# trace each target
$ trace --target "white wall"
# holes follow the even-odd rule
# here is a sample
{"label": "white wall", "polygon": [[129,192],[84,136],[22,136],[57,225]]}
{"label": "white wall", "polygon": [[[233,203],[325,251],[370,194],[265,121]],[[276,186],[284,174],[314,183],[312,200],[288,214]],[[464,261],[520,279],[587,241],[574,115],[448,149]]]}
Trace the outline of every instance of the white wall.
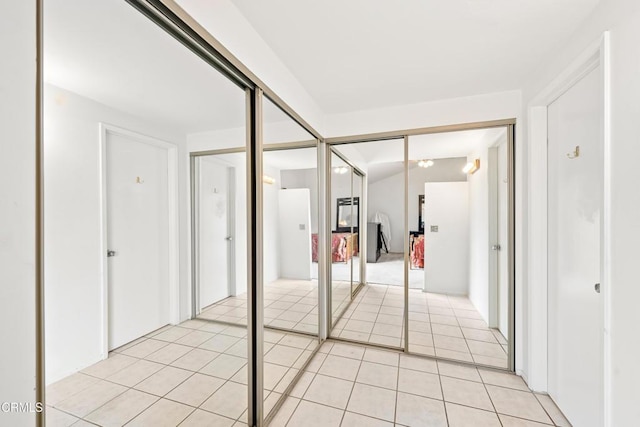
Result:
{"label": "white wall", "polygon": [[[390,252],[404,253],[404,173],[402,172],[376,182],[368,184],[368,212],[370,221],[377,212],[385,213],[389,218],[391,229],[391,242],[387,242]],[[418,196],[424,193],[424,182],[455,182],[466,181],[466,175],[461,172],[466,162],[466,158],[436,159],[434,165],[428,168],[413,167],[409,171],[409,231],[418,230]]]}
{"label": "white wall", "polygon": [[[99,139],[98,124],[103,122],[177,144],[181,143],[181,136],[157,123],[150,123],[64,90],[46,84],[45,89],[44,155],[45,197],[45,306],[47,383],[55,381],[100,360],[102,356],[102,341],[101,260],[103,256],[101,244],[100,202]],[[181,273],[182,288],[186,283],[185,276]]]}
{"label": "white wall", "polygon": [[[607,332],[610,340],[610,356],[605,362],[611,375],[610,383],[605,386],[610,392],[608,425],[613,426],[633,425],[640,417],[640,406],[638,402],[637,385],[640,380],[640,366],[637,361],[640,350],[640,336],[637,332],[637,326],[640,322],[640,312],[637,308],[637,303],[640,299],[640,288],[637,284],[638,242],[640,238],[640,223],[637,218],[640,207],[640,193],[635,179],[630,179],[640,156],[640,144],[638,138],[637,122],[640,115],[640,79],[640,51],[637,44],[640,39],[640,3],[636,0],[603,0],[588,19],[581,25],[567,45],[562,46],[537,70],[532,70],[532,79],[523,92],[525,106],[591,44],[597,41],[604,30],[610,30],[611,39],[611,132],[612,136],[610,158],[610,179],[611,197],[609,202],[611,242],[610,253],[610,283],[603,285],[610,287],[611,297],[609,309],[610,319],[610,328]],[[525,374],[531,374],[533,386],[545,381],[539,368],[542,355],[524,366]],[[547,283],[530,283],[527,292],[529,301],[534,301],[538,289]],[[536,322],[535,312],[529,312],[532,316],[526,329],[535,328]],[[531,342],[531,346],[537,346],[540,342]]]}
{"label": "white wall", "polygon": [[307,188],[310,192],[311,227],[311,233],[318,233],[318,188],[317,169],[311,169],[281,170],[281,187],[284,189],[290,189]]}
{"label": "white wall", "polygon": [[278,256],[279,254],[280,277],[290,279],[311,280],[312,272],[311,234],[310,227],[311,218],[310,209],[310,189],[304,188],[300,189],[279,189],[279,225],[278,229],[279,247]]}
{"label": "white wall", "polygon": [[[443,182],[441,183],[424,183],[425,205],[425,266],[424,270],[425,280],[425,291],[429,292],[462,295],[468,294],[469,248],[469,209],[468,182]],[[431,232],[430,227],[436,224],[439,228],[439,232]]]}
{"label": "white wall", "polygon": [[469,274],[468,278],[469,286],[469,298],[484,320],[489,323],[489,315],[490,243],[490,216],[489,197],[490,193],[489,172],[489,153],[487,148],[483,148],[468,156],[467,160],[472,162],[476,159],[480,159],[480,167],[475,173],[468,176],[469,192]]}
{"label": "white wall", "polygon": [[[2,346],[0,353],[0,402],[35,402],[36,353],[35,348],[35,223],[36,109],[36,2],[0,2],[0,50],[3,54],[2,65],[0,69],[0,127],[3,133],[0,143],[0,240],[0,339]],[[0,424],[19,427],[35,425],[35,413],[0,413]]]}
{"label": "white wall", "polygon": [[[518,117],[521,113],[521,95],[519,90],[458,98],[423,103],[368,110],[326,116],[326,126],[325,137],[331,137],[425,127],[493,120]],[[402,140],[397,143],[402,144]]]}

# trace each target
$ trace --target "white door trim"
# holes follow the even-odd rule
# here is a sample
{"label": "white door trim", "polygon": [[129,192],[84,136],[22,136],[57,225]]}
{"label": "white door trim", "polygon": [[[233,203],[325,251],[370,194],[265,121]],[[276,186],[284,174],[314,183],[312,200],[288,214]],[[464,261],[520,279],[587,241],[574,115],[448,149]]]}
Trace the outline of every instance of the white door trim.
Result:
{"label": "white door trim", "polygon": [[176,145],[113,125],[100,122],[99,128],[100,220],[100,245],[102,250],[100,258],[102,313],[102,358],[107,359],[109,350],[108,335],[109,320],[108,315],[108,275],[107,252],[108,248],[107,229],[107,168],[106,143],[108,134],[120,135],[147,144],[162,148],[167,150],[168,170],[168,208],[169,230],[168,240],[169,244],[169,303],[170,323],[175,324],[179,323],[179,230],[178,207],[178,149]]}
{"label": "white door trim", "polygon": [[547,378],[548,372],[548,319],[547,288],[548,284],[547,259],[548,252],[547,231],[547,110],[549,105],[588,74],[600,66],[603,85],[604,189],[603,223],[602,288],[604,311],[604,391],[604,412],[605,426],[611,426],[610,410],[611,402],[610,325],[610,294],[611,201],[610,197],[611,179],[610,64],[609,32],[605,32],[601,37],[588,48],[528,105],[529,131],[529,183],[528,304],[529,368],[528,383],[533,390],[547,392],[548,388]]}

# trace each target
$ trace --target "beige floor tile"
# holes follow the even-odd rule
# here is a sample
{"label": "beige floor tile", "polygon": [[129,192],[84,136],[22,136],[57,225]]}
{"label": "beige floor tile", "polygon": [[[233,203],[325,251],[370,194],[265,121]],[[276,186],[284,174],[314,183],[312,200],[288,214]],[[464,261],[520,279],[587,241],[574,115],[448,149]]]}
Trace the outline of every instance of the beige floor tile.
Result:
{"label": "beige floor tile", "polygon": [[229,379],[235,375],[242,369],[246,370],[247,359],[242,358],[225,354],[221,354],[198,372],[224,379]]}
{"label": "beige floor tile", "polygon": [[477,355],[498,358],[507,357],[501,345],[497,343],[490,343],[479,341],[467,340],[467,344],[472,354]]}
{"label": "beige floor tile", "polygon": [[422,357],[415,356],[404,354],[400,354],[400,362],[399,366],[402,368],[414,370],[431,373],[438,374],[437,364],[435,360]]}
{"label": "beige floor tile", "polygon": [[387,324],[397,326],[402,326],[403,324],[403,316],[398,316],[386,314],[378,314],[376,321],[376,323]]}
{"label": "beige floor tile", "polygon": [[369,362],[376,363],[398,367],[399,363],[399,353],[392,351],[380,350],[369,348],[367,348],[364,353],[363,360]]}
{"label": "beige floor tile", "polygon": [[352,341],[357,342],[368,342],[370,335],[369,333],[351,331],[349,330],[342,330],[335,336]]}
{"label": "beige floor tile", "polygon": [[95,424],[88,422],[84,420],[81,419],[79,420],[71,426],[74,427],[95,427]]}
{"label": "beige floor tile", "polygon": [[440,324],[457,326],[459,324],[457,318],[453,316],[449,316],[433,314],[430,314],[430,320],[432,324]]}
{"label": "beige floor tile", "polygon": [[83,390],[82,392],[75,394],[61,402],[55,405],[56,408],[81,418],[92,412],[109,401],[127,390],[126,387],[106,381],[100,381]]}
{"label": "beige floor tile", "polygon": [[487,330],[488,330],[487,323],[482,320],[459,318],[458,317],[458,322],[461,327],[468,328]]}
{"label": "beige floor tile", "polygon": [[231,382],[227,382],[202,404],[201,408],[208,411],[230,418],[236,419],[242,415],[247,408],[247,386]]}
{"label": "beige floor tile", "polygon": [[552,424],[545,424],[523,419],[509,416],[501,414],[498,415],[503,427],[547,427]]}
{"label": "beige floor tile", "polygon": [[395,337],[399,338],[402,334],[402,325],[393,325],[381,323],[375,323],[375,324],[371,332],[376,335],[381,335],[386,336]]}
{"label": "beige floor tile", "polygon": [[496,358],[478,355],[472,355],[474,362],[479,365],[483,365],[491,367],[494,367],[502,369],[506,369],[508,366],[508,360],[505,352],[505,356],[501,358]]}
{"label": "beige floor tile", "polygon": [[347,408],[348,411],[381,419],[393,422],[395,414],[396,391],[371,386],[363,384],[355,383]]}
{"label": "beige floor tile", "polygon": [[200,345],[206,341],[212,338],[215,334],[210,332],[195,330],[190,333],[182,337],[174,342],[177,344],[185,345],[187,346],[196,347]]}
{"label": "beige floor tile", "polygon": [[267,362],[289,367],[293,366],[293,365],[303,352],[303,350],[301,349],[276,344],[265,356],[264,361]]}
{"label": "beige floor tile", "polygon": [[327,354],[326,353],[318,352],[313,357],[306,369],[307,372],[316,372],[319,370],[327,356]]}
{"label": "beige floor tile", "polygon": [[411,353],[418,355],[435,356],[435,348],[433,347],[422,346],[413,344],[410,343],[410,345],[409,349]]}
{"label": "beige floor tile", "polygon": [[475,367],[467,366],[451,362],[437,361],[440,376],[445,376],[479,382],[483,382],[479,374],[477,369]]}
{"label": "beige floor tile", "polygon": [[429,373],[416,371],[400,368],[399,373],[398,386],[397,390],[401,392],[414,394],[435,399],[442,399],[442,392],[440,383],[440,379],[438,375]]}
{"label": "beige floor tile", "polygon": [[496,338],[492,331],[488,330],[475,329],[469,328],[462,328],[462,331],[466,339],[471,340],[482,341],[492,343],[498,343]]}
{"label": "beige floor tile", "polygon": [[356,382],[395,390],[398,382],[398,368],[393,366],[385,365],[363,361],[360,367],[356,380]]}
{"label": "beige floor tile", "polygon": [[130,356],[139,358],[143,358],[165,346],[168,345],[168,342],[154,339],[148,339],[136,345],[129,348],[121,353],[122,354]]}
{"label": "beige floor tile", "polygon": [[373,334],[372,333],[368,340],[370,343],[374,343],[397,348],[401,347],[401,334],[397,336],[388,336]]}
{"label": "beige floor tile", "polygon": [[469,351],[467,343],[463,338],[459,338],[441,335],[434,335],[433,339],[436,349],[442,349],[468,353]]}
{"label": "beige floor tile", "polygon": [[409,341],[411,345],[418,345],[428,347],[434,347],[434,340],[432,334],[429,334],[420,332],[410,331],[409,334]]}
{"label": "beige floor tile", "polygon": [[484,384],[470,381],[447,377],[441,377],[442,387],[445,401],[481,409],[491,411],[495,410],[486,391]]}
{"label": "beige floor tile", "polygon": [[355,320],[350,320],[344,325],[344,330],[346,330],[363,333],[371,333],[372,329],[373,329],[374,323],[370,322]]}
{"label": "beige floor tile", "polygon": [[330,406],[341,409],[345,409],[349,400],[354,383],[350,381],[343,380],[336,378],[320,375],[316,375],[304,395],[304,400],[310,401],[321,404]]}
{"label": "beige floor tile", "polygon": [[210,376],[196,373],[185,381],[169,392],[166,396],[166,398],[195,407],[199,406],[226,382],[224,380]]}
{"label": "beige floor tile", "polygon": [[154,362],[165,364],[169,364],[181,357],[192,350],[193,348],[188,346],[172,343],[151,354],[144,359]]}
{"label": "beige floor tile", "polygon": [[298,369],[289,368],[282,378],[277,384],[273,391],[279,393],[284,393],[289,385],[292,384],[295,378],[301,370]]}
{"label": "beige floor tile", "polygon": [[529,391],[528,387],[524,381],[521,377],[514,374],[498,372],[493,370],[483,369],[477,369],[484,383],[498,386],[516,389],[525,391]]}
{"label": "beige floor tile", "polygon": [[293,413],[287,424],[287,427],[336,427],[340,426],[343,414],[342,410],[337,409],[311,402],[305,401],[301,401]]}
{"label": "beige floor tile", "polygon": [[492,401],[498,413],[517,417],[544,423],[552,423],[541,405],[534,396],[533,393],[504,388],[490,385],[486,386]]}
{"label": "beige floor tile", "polygon": [[180,427],[201,427],[205,426],[210,427],[231,427],[234,423],[236,421],[225,417],[202,410],[197,409],[189,415],[180,425]]}
{"label": "beige floor tile", "polygon": [[264,375],[263,384],[265,389],[270,391],[274,389],[282,379],[289,370],[289,368],[280,365],[276,365],[271,363],[264,363]]}
{"label": "beige floor tile", "polygon": [[73,424],[78,421],[77,417],[71,415],[58,410],[52,407],[47,406],[45,411],[46,423],[47,427],[67,427]]}
{"label": "beige floor tile", "polygon": [[225,325],[222,325],[224,324],[209,322],[204,322],[207,324],[203,326],[198,330],[203,331],[210,332],[215,334],[221,332],[229,326]]}
{"label": "beige floor tile", "polygon": [[139,415],[130,422],[126,427],[172,427],[176,426],[190,415],[194,408],[175,402],[165,399],[161,399],[154,404]]}
{"label": "beige floor tile", "polygon": [[173,342],[192,332],[192,330],[188,328],[184,328],[177,326],[168,329],[158,334],[153,336],[153,339],[165,341],[169,342]]}
{"label": "beige floor tile", "polygon": [[345,412],[341,426],[342,427],[393,427],[393,423],[381,420],[350,412]]}
{"label": "beige floor tile", "polygon": [[535,394],[535,396],[552,419],[555,425],[559,427],[571,427],[570,423],[562,413],[550,396],[546,395],[539,394]]}
{"label": "beige floor tile", "polygon": [[372,312],[360,311],[357,310],[353,312],[353,313],[350,317],[351,320],[355,320],[371,322],[375,322],[375,321],[377,317],[377,313]]}
{"label": "beige floor tile", "polygon": [[293,397],[298,398],[302,398],[307,390],[312,381],[315,376],[315,373],[309,372],[304,372],[301,376],[296,384],[293,388],[290,394]]}
{"label": "beige floor tile", "polygon": [[171,363],[171,365],[180,368],[193,371],[198,371],[208,364],[210,362],[216,358],[220,353],[215,352],[207,350],[197,348],[193,349],[188,353]]}
{"label": "beige floor tile", "polygon": [[195,319],[191,319],[183,322],[178,325],[179,326],[185,328],[193,329],[195,330],[199,329],[208,324],[208,322],[200,320]]}
{"label": "beige floor tile", "polygon": [[292,334],[287,334],[278,344],[302,349],[306,349],[312,342],[317,342],[317,339],[310,338]]}
{"label": "beige floor tile", "polygon": [[464,338],[463,333],[460,327],[456,326],[439,324],[435,323],[431,325],[432,333],[438,335],[442,335],[459,338]]}
{"label": "beige floor tile", "polygon": [[94,364],[83,370],[80,372],[82,373],[103,379],[135,363],[138,359],[121,354],[114,354],[106,359]]}
{"label": "beige floor tile", "polygon": [[269,425],[271,427],[285,427],[291,416],[297,407],[300,401],[301,400],[293,397],[287,397],[280,408],[271,421]]}
{"label": "beige floor tile", "polygon": [[[433,326],[429,322],[425,322],[417,321],[410,320],[409,325],[409,330],[412,331],[427,333],[433,333]],[[440,325],[443,326],[449,326],[447,325]]]}
{"label": "beige floor tile", "polygon": [[80,373],[75,373],[61,380],[47,386],[46,389],[46,402],[50,405],[54,405],[91,386],[100,381],[99,379]]}
{"label": "beige floor tile", "polygon": [[352,381],[355,381],[360,364],[360,361],[333,355],[328,355],[318,372],[321,374]]}
{"label": "beige floor tile", "polygon": [[330,355],[345,357],[360,360],[363,358],[365,351],[365,347],[361,346],[341,343],[335,343],[329,352]]}
{"label": "beige floor tile", "polygon": [[400,425],[410,427],[447,427],[447,420],[445,411],[444,402],[419,396],[398,392],[397,401],[397,408],[395,422]]}
{"label": "beige floor tile", "polygon": [[241,340],[240,338],[226,335],[219,334],[201,344],[199,347],[206,350],[214,351],[222,353]]}
{"label": "beige floor tile", "polygon": [[473,359],[470,353],[468,353],[438,348],[435,349],[436,356],[441,357],[447,359],[469,362],[473,362]]}
{"label": "beige floor tile", "polygon": [[449,423],[449,427],[503,427],[496,413],[454,404],[446,402],[445,404]]}
{"label": "beige floor tile", "polygon": [[184,381],[193,374],[193,372],[169,366],[167,366],[143,381],[137,384],[134,388],[141,391],[159,396],[164,396],[174,388]]}
{"label": "beige floor tile", "polygon": [[129,387],[132,387],[157,372],[164,367],[164,365],[146,360],[140,360],[108,377],[107,380],[113,382]]}
{"label": "beige floor tile", "polygon": [[158,400],[158,397],[132,389],[129,389],[85,417],[85,420],[89,421],[104,427],[117,427],[122,426],[149,407]]}

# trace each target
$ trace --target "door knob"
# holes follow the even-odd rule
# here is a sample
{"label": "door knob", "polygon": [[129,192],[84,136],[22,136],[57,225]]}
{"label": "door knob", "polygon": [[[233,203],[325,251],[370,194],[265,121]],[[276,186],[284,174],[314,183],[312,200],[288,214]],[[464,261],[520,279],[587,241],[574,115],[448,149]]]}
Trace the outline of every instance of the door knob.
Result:
{"label": "door knob", "polygon": [[600,283],[596,283],[594,286],[594,289],[596,293],[600,293],[601,291],[601,285]]}
{"label": "door knob", "polygon": [[225,238],[225,240],[230,241],[234,240],[233,239],[233,237],[231,236],[229,236]]}
{"label": "door knob", "polygon": [[116,251],[114,250],[107,250],[107,257],[112,257],[116,256]]}
{"label": "door knob", "polygon": [[497,251],[501,250],[501,246],[498,244],[496,244],[492,246],[492,250]]}

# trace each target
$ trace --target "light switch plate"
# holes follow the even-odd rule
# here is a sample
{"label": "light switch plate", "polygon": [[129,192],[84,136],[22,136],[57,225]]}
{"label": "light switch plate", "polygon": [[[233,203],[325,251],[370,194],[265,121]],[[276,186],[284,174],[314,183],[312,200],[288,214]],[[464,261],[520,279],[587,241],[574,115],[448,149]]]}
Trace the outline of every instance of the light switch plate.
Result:
{"label": "light switch plate", "polygon": [[304,230],[306,229],[306,225],[304,224],[299,224],[299,230]]}
{"label": "light switch plate", "polygon": [[439,231],[439,227],[436,225],[431,225],[430,227],[430,231],[433,232],[437,232]]}

